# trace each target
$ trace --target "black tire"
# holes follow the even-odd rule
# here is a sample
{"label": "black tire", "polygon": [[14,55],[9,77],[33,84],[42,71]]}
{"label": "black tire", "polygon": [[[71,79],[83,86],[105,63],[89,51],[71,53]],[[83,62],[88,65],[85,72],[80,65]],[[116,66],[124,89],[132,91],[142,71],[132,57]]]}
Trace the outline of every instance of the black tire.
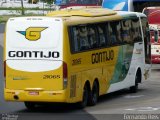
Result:
{"label": "black tire", "polygon": [[78,102],[78,107],[81,108],[81,109],[86,107],[87,105],[88,99],[89,95],[88,97],[89,93],[87,85],[85,85],[83,91],[83,98],[81,102]]}
{"label": "black tire", "polygon": [[91,106],[93,106],[97,104],[99,95],[99,88],[97,82],[94,82],[92,90],[89,95],[88,104]]}
{"label": "black tire", "polygon": [[132,93],[136,93],[138,90],[138,85],[139,81],[141,78],[140,73],[139,75],[137,71],[135,78],[135,85],[130,87],[130,92]]}
{"label": "black tire", "polygon": [[37,105],[33,102],[24,102],[25,105],[27,109],[31,110],[35,110],[36,106]]}

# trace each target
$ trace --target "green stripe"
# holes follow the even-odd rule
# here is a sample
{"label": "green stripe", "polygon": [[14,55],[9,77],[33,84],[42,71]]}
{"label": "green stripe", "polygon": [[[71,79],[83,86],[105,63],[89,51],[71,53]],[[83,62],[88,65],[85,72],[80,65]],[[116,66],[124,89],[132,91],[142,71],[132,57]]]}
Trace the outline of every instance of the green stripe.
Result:
{"label": "green stripe", "polygon": [[115,69],[112,77],[110,81],[110,84],[116,83],[124,80],[128,73],[130,66],[133,53],[133,44],[131,45],[127,44],[127,45],[120,46],[119,49],[118,57],[116,67],[115,65]]}

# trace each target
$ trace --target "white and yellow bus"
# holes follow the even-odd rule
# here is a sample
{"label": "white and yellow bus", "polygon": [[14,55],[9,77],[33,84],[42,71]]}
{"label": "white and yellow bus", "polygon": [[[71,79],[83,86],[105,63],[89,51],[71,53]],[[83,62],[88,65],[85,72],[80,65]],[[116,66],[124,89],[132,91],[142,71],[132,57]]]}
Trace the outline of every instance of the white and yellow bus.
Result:
{"label": "white and yellow bus", "polygon": [[20,101],[25,103],[26,107],[30,109],[33,108],[41,102],[55,102],[74,103],[78,103],[80,107],[84,107],[87,105],[96,105],[99,96],[125,88],[129,88],[133,92],[137,92],[138,84],[149,77],[150,65],[150,41],[148,23],[145,15],[141,13],[125,12],[117,12],[100,8],[85,8],[87,9],[65,10],[52,12],[44,17],[26,17],[10,18],[6,24],[6,28],[4,46],[4,64],[5,88],[4,92],[5,100],[10,101]]}

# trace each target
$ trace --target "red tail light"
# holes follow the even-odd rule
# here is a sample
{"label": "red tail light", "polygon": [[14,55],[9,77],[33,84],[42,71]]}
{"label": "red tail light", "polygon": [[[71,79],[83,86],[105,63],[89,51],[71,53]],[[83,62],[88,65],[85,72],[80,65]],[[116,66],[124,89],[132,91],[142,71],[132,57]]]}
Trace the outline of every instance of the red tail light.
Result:
{"label": "red tail light", "polygon": [[[6,59],[4,62],[4,72],[3,70],[4,74],[4,80],[6,76]],[[5,79],[4,86],[6,89],[6,81]]]}
{"label": "red tail light", "polygon": [[67,88],[67,84],[68,72],[67,63],[63,62],[63,89]]}
{"label": "red tail light", "polygon": [[3,70],[4,74],[4,77],[6,77],[6,61],[4,61],[4,72]]}
{"label": "red tail light", "polygon": [[63,77],[64,79],[68,77],[68,72],[67,65],[64,61],[63,64]]}

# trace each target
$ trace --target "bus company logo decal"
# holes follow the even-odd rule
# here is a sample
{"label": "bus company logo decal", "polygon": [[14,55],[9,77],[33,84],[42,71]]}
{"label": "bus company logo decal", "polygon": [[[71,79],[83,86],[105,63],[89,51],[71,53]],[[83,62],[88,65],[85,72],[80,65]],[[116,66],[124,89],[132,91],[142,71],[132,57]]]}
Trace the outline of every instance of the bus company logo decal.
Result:
{"label": "bus company logo decal", "polygon": [[93,53],[91,56],[91,60],[92,64],[95,64],[104,62],[113,60],[115,56],[114,55],[114,50],[107,50],[109,51],[104,51],[96,53]]}
{"label": "bus company logo decal", "polygon": [[25,30],[27,31],[16,31],[19,33],[25,36],[26,39],[30,41],[36,41],[40,39],[41,37],[41,32],[47,28],[49,27],[30,27]]}

